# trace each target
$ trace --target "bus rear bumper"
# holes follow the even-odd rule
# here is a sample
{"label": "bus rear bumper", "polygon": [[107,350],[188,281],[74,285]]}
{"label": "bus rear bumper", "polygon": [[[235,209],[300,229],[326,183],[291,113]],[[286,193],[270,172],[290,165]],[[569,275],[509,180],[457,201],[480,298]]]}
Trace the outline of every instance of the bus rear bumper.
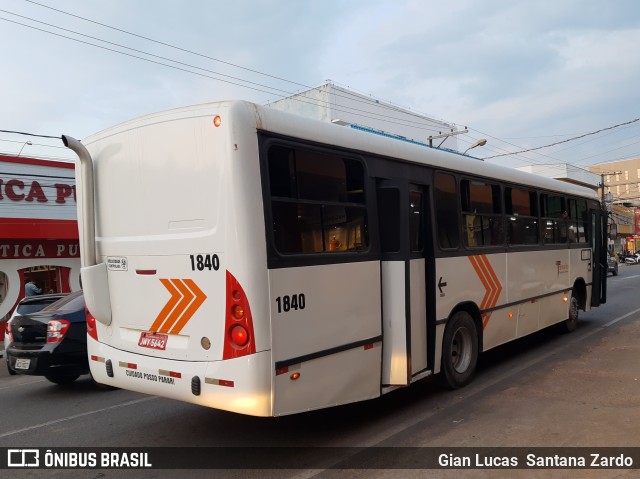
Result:
{"label": "bus rear bumper", "polygon": [[[218,409],[256,416],[273,416],[271,384],[273,370],[270,350],[242,357],[221,361],[204,362],[167,360],[119,350],[88,337],[89,361],[92,375],[97,382],[111,386],[153,395],[174,399]],[[112,370],[112,378],[108,373]]]}

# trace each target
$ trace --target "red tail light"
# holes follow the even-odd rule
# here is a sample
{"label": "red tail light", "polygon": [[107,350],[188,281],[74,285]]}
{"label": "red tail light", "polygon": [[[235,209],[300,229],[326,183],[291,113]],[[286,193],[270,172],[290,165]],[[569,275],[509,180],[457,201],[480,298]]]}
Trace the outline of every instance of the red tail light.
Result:
{"label": "red tail light", "polygon": [[53,343],[53,344],[61,342],[69,328],[70,322],[61,318],[60,320],[52,320],[48,322],[47,331],[47,343],[49,344]]}
{"label": "red tail light", "polygon": [[226,306],[225,329],[225,337],[223,355],[223,359],[229,359],[256,353],[252,316],[248,300],[242,287],[233,275],[228,270],[226,273]]}
{"label": "red tail light", "polygon": [[13,339],[11,330],[11,326],[9,321],[8,320],[5,326],[5,335],[8,339],[8,342],[11,343],[13,342]]}
{"label": "red tail light", "polygon": [[96,321],[95,317],[91,314],[89,310],[85,308],[86,314],[86,318],[87,334],[91,337],[97,341],[98,341],[98,337],[96,325]]}

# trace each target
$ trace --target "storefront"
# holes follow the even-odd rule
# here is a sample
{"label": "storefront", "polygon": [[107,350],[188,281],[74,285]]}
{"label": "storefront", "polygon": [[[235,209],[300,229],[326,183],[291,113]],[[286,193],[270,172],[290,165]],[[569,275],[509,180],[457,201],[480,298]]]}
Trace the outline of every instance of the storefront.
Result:
{"label": "storefront", "polygon": [[4,323],[10,316],[18,302],[25,296],[25,283],[30,280],[34,281],[44,294],[54,292],[68,292],[80,289],[80,261],[76,212],[74,164],[46,160],[0,155],[0,341],[4,338]]}

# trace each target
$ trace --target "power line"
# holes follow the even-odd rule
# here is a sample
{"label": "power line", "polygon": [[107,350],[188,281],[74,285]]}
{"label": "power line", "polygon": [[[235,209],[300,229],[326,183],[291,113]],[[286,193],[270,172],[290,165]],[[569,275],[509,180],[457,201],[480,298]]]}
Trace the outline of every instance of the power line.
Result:
{"label": "power line", "polygon": [[[288,91],[210,70],[115,43],[111,42],[36,20],[31,18],[1,10],[10,14],[55,28],[143,54],[195,69],[219,75],[252,85],[272,90],[271,92],[200,73],[133,55],[106,47],[20,23],[4,18],[0,19],[67,39],[160,65],[257,91],[282,97],[284,96],[275,92],[285,93],[291,95]],[[113,30],[180,51],[194,55],[276,80],[307,88],[313,88],[307,85],[239,65],[203,54],[165,42],[141,35],[62,10],[54,8],[32,0],[24,0],[30,3],[66,15]],[[399,118],[387,117],[369,110],[359,110],[345,105],[341,105],[335,104],[350,111],[333,107],[334,111],[353,114],[357,116],[404,126],[413,126],[409,123],[416,124],[415,128],[426,131],[436,131],[436,128],[425,128],[424,123]],[[488,159],[499,157],[516,155],[564,143],[638,121],[638,119],[633,121],[614,126],[547,145],[515,152],[506,152],[483,158]],[[315,105],[330,104],[322,100],[301,95],[311,101],[306,101],[301,98],[292,98],[300,102]],[[400,109],[391,105],[377,104],[376,106],[385,108],[394,111],[400,111]],[[533,164],[545,164],[530,158],[519,158],[523,161]],[[344,92],[351,98],[367,104],[371,103],[356,97],[352,93]],[[517,146],[499,138],[490,135],[486,135],[498,141]],[[561,161],[548,155],[543,155],[556,161]],[[348,97],[344,95],[336,94],[335,96]],[[366,115],[353,112],[367,113]],[[507,151],[500,147],[499,150]]]}
{"label": "power line", "polygon": [[[121,51],[111,48],[64,35],[26,24],[5,18],[0,17],[0,19],[12,23],[73,41],[141,60],[199,76],[250,89],[256,91],[273,95],[275,92],[238,83],[180,67]],[[427,131],[439,131],[435,128],[428,128],[422,123],[415,121],[386,116],[370,111],[340,105],[341,108],[334,108],[334,111],[339,112],[352,114],[361,117],[403,126],[412,126],[417,129]],[[330,102],[308,97],[301,95],[311,101],[306,101],[300,98],[293,98],[294,100],[309,104],[316,106],[323,104],[329,105]],[[187,64],[183,64],[193,68],[205,71],[211,71],[202,68]],[[255,84],[267,89],[278,90],[278,89],[260,84]],[[177,61],[168,59],[167,61],[178,63],[182,63]],[[378,104],[384,108],[389,108],[385,105]],[[353,112],[360,112],[367,113],[367,115]],[[144,52],[143,54],[154,56],[154,55]],[[410,122],[420,126],[409,125]],[[248,83],[254,83],[244,80],[239,80]],[[285,98],[284,94],[278,96]],[[129,48],[119,45],[117,45],[123,48]],[[80,35],[84,34],[73,32]],[[372,104],[367,101],[366,104]]]}
{"label": "power line", "polygon": [[29,136],[47,138],[60,139],[63,137],[59,136],[54,136],[38,134],[17,131],[5,130],[0,130],[0,132],[5,133],[17,134]]}
{"label": "power line", "polygon": [[483,158],[484,160],[504,156],[516,155],[522,153],[524,153],[554,146],[572,141],[592,135],[598,134],[598,133],[634,123],[640,121],[640,117],[633,120],[608,127],[595,131],[587,133],[564,140],[546,145],[514,152],[497,155],[492,156]]}
{"label": "power line", "polygon": [[311,88],[312,87],[300,83],[245,67],[226,61],[222,60],[203,54],[154,39],[134,33],[74,14],[46,5],[37,2],[32,0],[24,0],[26,1],[44,8],[48,9],[92,23],[142,39],[188,53],[227,65],[274,79],[307,88]]}
{"label": "power line", "polygon": [[[287,95],[260,90],[256,90],[264,93],[273,94],[282,98],[293,95],[295,93],[274,87],[213,71],[175,60],[146,52],[71,30],[0,9],[0,11],[61,30],[140,53],[211,73],[276,91]],[[309,89],[313,89],[314,87],[258,71],[218,59],[170,44],[137,34],[51,7],[29,0],[24,0],[37,5],[46,8],[92,23],[162,45],[238,68]],[[126,55],[126,53],[113,50],[97,45],[61,35],[17,22],[14,23],[65,38]],[[424,128],[424,123],[410,120],[390,117],[393,119],[400,120],[407,123],[395,123],[405,126],[413,126],[408,123],[413,123],[417,129],[422,129],[426,131],[437,131],[437,128]],[[348,98],[354,101],[370,105],[373,100],[365,100],[345,90],[344,94],[333,93],[337,97]],[[402,112],[401,108],[393,105],[381,104],[376,101],[376,106],[393,111]],[[365,110],[360,110],[342,105],[345,108],[355,111],[359,111],[380,116],[384,119],[388,119],[374,112]],[[330,102],[304,96],[306,98],[329,106]],[[455,123],[432,119],[450,125],[455,125]],[[230,82],[237,86],[245,86]],[[343,110],[340,110],[345,113],[350,113]],[[145,59],[134,56],[134,58]],[[7,21],[11,20],[0,18]]]}

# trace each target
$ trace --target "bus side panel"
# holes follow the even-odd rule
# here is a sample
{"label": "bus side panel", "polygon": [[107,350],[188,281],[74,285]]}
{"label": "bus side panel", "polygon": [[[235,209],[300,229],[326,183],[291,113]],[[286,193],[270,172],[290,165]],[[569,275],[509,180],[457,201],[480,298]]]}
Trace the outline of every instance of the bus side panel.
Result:
{"label": "bus side panel", "polygon": [[378,396],[380,391],[381,347],[370,347],[381,340],[380,272],[379,262],[357,262],[338,264],[274,269],[269,271],[273,355],[276,368],[281,370],[285,367],[300,374],[300,378],[295,381],[289,379],[291,372],[276,376],[275,397],[275,412],[280,414],[335,405]]}
{"label": "bus side panel", "polygon": [[[446,320],[456,306],[471,303],[482,311],[483,337],[483,346],[485,350],[514,339],[516,334],[516,322],[515,317],[509,318],[507,310],[500,310],[490,311],[495,307],[508,302],[509,296],[507,291],[506,262],[506,253],[486,254],[478,254],[449,258],[440,258],[436,260],[436,278],[442,289],[442,294],[437,284],[436,298],[438,298],[436,310],[438,320]],[[441,343],[442,337],[438,335],[437,341]]]}
{"label": "bus side panel", "polygon": [[[275,416],[296,413],[375,398],[380,395],[380,370],[381,342],[377,342],[371,347],[362,346],[304,362],[288,368],[288,372],[276,375],[275,382]],[[296,379],[292,375],[297,373],[301,375]]]}
{"label": "bus side panel", "polygon": [[565,296],[564,291],[572,287],[570,275],[570,249],[561,249],[543,252],[543,259],[539,275],[545,282],[545,288],[542,293],[549,295],[541,299],[539,327],[541,329],[564,320],[568,318],[568,302],[564,301]]}

